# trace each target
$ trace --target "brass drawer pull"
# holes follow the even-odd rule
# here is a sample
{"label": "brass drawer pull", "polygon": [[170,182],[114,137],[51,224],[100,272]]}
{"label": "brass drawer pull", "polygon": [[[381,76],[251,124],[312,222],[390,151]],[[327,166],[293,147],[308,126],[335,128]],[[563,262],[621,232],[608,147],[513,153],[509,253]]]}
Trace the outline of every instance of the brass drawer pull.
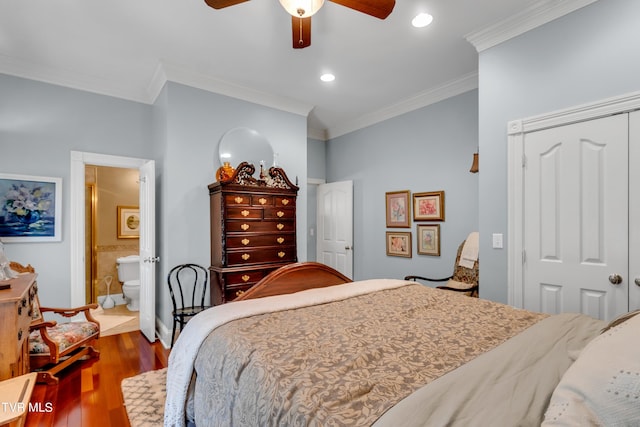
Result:
{"label": "brass drawer pull", "polygon": [[279,254],[277,254],[279,258],[283,258],[286,255],[285,252],[281,252],[283,251],[279,252],[277,253]]}
{"label": "brass drawer pull", "polygon": [[284,206],[288,205],[290,201],[288,199],[284,199],[283,198],[282,203]]}
{"label": "brass drawer pull", "polygon": [[261,198],[258,200],[261,205],[265,205],[267,202],[268,201],[264,198]]}
{"label": "brass drawer pull", "polygon": [[251,213],[247,210],[242,210],[241,213],[242,216],[246,217]]}
{"label": "brass drawer pull", "polygon": [[247,260],[250,258],[250,254],[245,253],[241,255],[242,259],[246,261]]}
{"label": "brass drawer pull", "polygon": [[242,203],[243,199],[243,198],[239,196],[234,199],[237,204],[238,204]]}
{"label": "brass drawer pull", "polygon": [[242,244],[246,246],[247,245],[250,243],[250,240],[246,238],[244,238],[241,242]]}
{"label": "brass drawer pull", "polygon": [[284,225],[280,223],[278,224],[276,225],[278,226],[276,226],[278,230],[282,230],[284,227]]}
{"label": "brass drawer pull", "polygon": [[277,214],[278,217],[280,218],[284,216],[286,214],[282,211],[278,211]]}
{"label": "brass drawer pull", "polygon": [[250,225],[245,223],[246,224],[243,224],[242,223],[241,228],[243,231],[247,231],[250,227]]}
{"label": "brass drawer pull", "polygon": [[281,237],[279,237],[276,239],[279,244],[282,244],[283,243],[285,239]]}
{"label": "brass drawer pull", "polygon": [[237,292],[236,290],[235,296],[238,297],[244,294],[246,292],[242,290],[238,290]]}
{"label": "brass drawer pull", "polygon": [[244,274],[246,275],[244,275],[241,277],[244,282],[245,282],[249,281],[250,277],[251,276]]}

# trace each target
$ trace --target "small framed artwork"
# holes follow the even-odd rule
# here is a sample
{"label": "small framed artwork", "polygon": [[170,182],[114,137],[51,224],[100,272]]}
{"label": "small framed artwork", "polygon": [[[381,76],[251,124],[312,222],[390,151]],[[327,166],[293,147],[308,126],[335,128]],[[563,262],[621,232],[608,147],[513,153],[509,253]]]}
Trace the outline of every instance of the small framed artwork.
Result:
{"label": "small framed artwork", "polygon": [[139,238],[140,218],[139,207],[135,206],[117,206],[117,238]]}
{"label": "small framed artwork", "polygon": [[395,256],[406,257],[411,258],[412,254],[411,232],[386,232],[386,254],[389,256]]}
{"label": "small framed artwork", "polygon": [[445,221],[444,191],[436,191],[432,192],[414,193],[413,198],[414,221]]}
{"label": "small framed artwork", "polygon": [[436,256],[440,256],[440,227],[439,223],[434,225],[417,225],[417,250],[418,254]]}
{"label": "small framed artwork", "polygon": [[62,221],[61,208],[62,178],[6,174],[0,173],[0,237],[5,242],[44,242],[61,241],[61,225]]}
{"label": "small framed artwork", "polygon": [[401,228],[408,228],[410,225],[410,193],[407,189],[403,191],[387,192],[385,196],[386,206],[386,226],[390,228],[396,227]]}

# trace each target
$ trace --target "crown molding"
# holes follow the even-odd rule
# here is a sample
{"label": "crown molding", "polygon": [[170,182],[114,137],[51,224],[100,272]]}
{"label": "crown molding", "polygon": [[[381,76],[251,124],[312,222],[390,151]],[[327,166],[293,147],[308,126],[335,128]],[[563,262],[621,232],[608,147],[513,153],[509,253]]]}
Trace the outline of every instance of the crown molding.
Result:
{"label": "crown molding", "polygon": [[414,96],[382,109],[326,130],[327,139],[332,139],[386,120],[427,106],[443,100],[478,88],[478,73],[474,72],[466,75],[461,78],[446,83],[438,87],[419,93]]}
{"label": "crown molding", "polygon": [[16,58],[3,55],[0,55],[0,73],[4,74],[83,91],[103,95],[114,97],[131,101],[145,103],[150,103],[148,95],[146,91],[140,90],[133,85],[127,86],[116,84],[115,79],[108,79],[75,72],[65,69],[50,67],[42,64],[26,61]]}
{"label": "crown molding", "polygon": [[542,0],[526,8],[520,12],[508,18],[498,22],[488,27],[466,35],[465,39],[475,47],[478,53],[547,23],[597,1],[598,0]]}
{"label": "crown molding", "polygon": [[155,100],[165,83],[169,81],[242,100],[306,117],[314,106],[289,98],[276,95],[260,91],[218,79],[213,78],[206,75],[188,70],[162,61],[157,68],[148,86],[149,96]]}

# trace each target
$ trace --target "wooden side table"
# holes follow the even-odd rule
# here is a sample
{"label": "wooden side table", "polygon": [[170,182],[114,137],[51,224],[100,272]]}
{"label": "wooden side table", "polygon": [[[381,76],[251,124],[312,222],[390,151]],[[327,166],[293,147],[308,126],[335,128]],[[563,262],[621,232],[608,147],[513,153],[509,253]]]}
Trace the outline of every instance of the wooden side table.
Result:
{"label": "wooden side table", "polygon": [[34,386],[36,382],[37,373],[29,373],[0,382],[0,426],[20,427],[24,425],[29,408],[29,404]]}

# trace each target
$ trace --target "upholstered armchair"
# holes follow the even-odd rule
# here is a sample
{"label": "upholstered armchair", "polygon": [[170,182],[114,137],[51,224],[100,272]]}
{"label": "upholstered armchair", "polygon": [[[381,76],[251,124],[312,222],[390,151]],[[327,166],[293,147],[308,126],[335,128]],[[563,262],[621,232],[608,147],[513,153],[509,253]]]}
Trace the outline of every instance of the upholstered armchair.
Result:
{"label": "upholstered armchair", "polygon": [[469,296],[478,297],[479,283],[479,260],[474,261],[473,268],[469,268],[459,265],[459,263],[466,239],[459,245],[454,266],[454,270],[452,275],[444,278],[430,278],[414,275],[405,276],[404,280],[435,282],[444,282],[444,285],[437,286],[435,288],[464,293]]}
{"label": "upholstered armchair", "polygon": [[[99,357],[99,353],[93,346],[100,334],[100,326],[89,310],[97,308],[98,304],[91,304],[72,309],[41,307],[38,297],[36,284],[32,290],[31,319],[30,331],[28,343],[30,371],[38,373],[37,381],[55,385],[58,381],[56,374],[78,360],[94,357]],[[83,313],[85,320],[60,323],[45,320],[43,314],[48,312],[53,313],[69,319]],[[11,269],[22,272],[34,272],[31,266],[24,267],[12,264]]]}

